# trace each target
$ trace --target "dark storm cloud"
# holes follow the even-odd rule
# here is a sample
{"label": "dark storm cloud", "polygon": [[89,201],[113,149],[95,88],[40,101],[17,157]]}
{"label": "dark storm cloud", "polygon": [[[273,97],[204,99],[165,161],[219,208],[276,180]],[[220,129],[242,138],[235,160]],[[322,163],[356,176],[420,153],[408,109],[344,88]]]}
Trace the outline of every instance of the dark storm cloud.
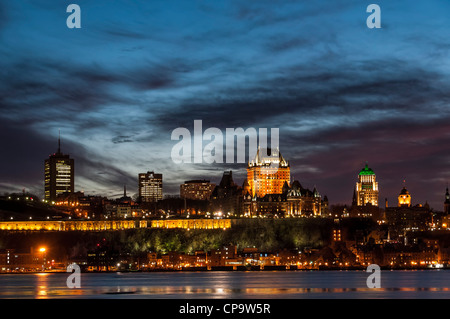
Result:
{"label": "dark storm cloud", "polygon": [[[86,179],[91,183],[98,185],[110,185],[108,194],[102,191],[97,191],[96,194],[111,195],[116,190],[122,190],[124,185],[133,186],[127,188],[130,190],[135,191],[137,187],[136,175],[135,176],[125,169],[118,168],[113,165],[108,164],[108,159],[100,157],[95,153],[95,160],[92,159],[94,155],[88,152],[83,152],[74,148],[75,150],[73,154],[76,154],[77,167],[79,167],[77,173],[78,174]],[[77,188],[83,188],[83,182],[77,182]]]}
{"label": "dark storm cloud", "polygon": [[[382,61],[376,62],[368,61],[355,68],[354,64],[341,65],[333,70],[322,72],[307,66],[302,66],[269,78],[249,83],[242,87],[232,87],[220,92],[212,92],[207,99],[195,98],[185,101],[176,109],[172,109],[170,114],[161,110],[152,121],[169,129],[175,127],[170,119],[176,118],[179,126],[193,126],[193,119],[202,119],[206,125],[222,128],[229,127],[260,125],[264,123],[278,124],[279,127],[288,126],[294,121],[310,116],[322,117],[332,122],[335,116],[354,116],[353,122],[335,122],[337,126],[361,125],[374,119],[376,110],[381,118],[399,117],[400,120],[424,113],[430,115],[424,110],[442,111],[448,117],[448,110],[442,108],[442,104],[449,102],[450,96],[442,85],[443,76],[435,72],[425,70],[399,62]],[[291,137],[296,138],[295,131]],[[370,114],[373,118],[365,118]]]}
{"label": "dark storm cloud", "polygon": [[[118,98],[104,91],[103,84],[117,81],[117,77],[105,73],[101,70],[83,70],[59,61],[44,61],[36,59],[34,60],[22,61],[5,67],[5,71],[2,75],[0,87],[3,107],[15,111],[29,110],[32,112],[40,112],[44,117],[47,111],[51,114],[60,110],[71,110],[79,112],[86,112],[96,108],[99,104],[112,101]],[[25,112],[20,112],[22,116],[28,114]],[[58,112],[62,115],[68,113]]]}
{"label": "dark storm cloud", "polygon": [[118,113],[116,120],[111,113],[112,118],[106,121],[104,116],[100,114],[96,115],[103,108],[112,105],[121,105],[125,111],[130,105],[139,105],[141,102],[127,96],[126,92],[134,91],[142,92],[167,88],[174,85],[173,74],[178,70],[173,70],[173,66],[166,67],[145,62],[137,68],[130,68],[123,71],[107,69],[98,65],[84,65],[65,63],[55,60],[33,59],[35,60],[24,60],[8,65],[3,64],[4,69],[0,76],[0,104],[4,113],[0,116],[26,124],[31,125],[48,121],[70,122],[74,125],[80,124],[79,129],[85,128],[89,129],[107,127],[122,120]]}
{"label": "dark storm cloud", "polygon": [[149,36],[143,33],[122,29],[121,30],[117,28],[116,28],[112,30],[109,28],[105,30],[105,34],[106,33],[115,37],[125,38],[140,39],[147,39],[148,37]]}
{"label": "dark storm cloud", "polygon": [[131,135],[126,135],[124,136],[117,136],[113,138],[112,139],[111,141],[115,144],[122,143],[126,143],[133,142],[133,140]]}
{"label": "dark storm cloud", "polygon": [[53,91],[54,95],[73,102],[79,102],[81,112],[83,107],[88,108],[94,106],[89,101],[93,98],[99,99],[103,97],[107,99],[113,97],[118,100],[126,101],[126,98],[108,91],[108,85],[120,84],[136,88],[153,89],[172,83],[168,79],[172,71],[170,67],[165,68],[160,65],[154,65],[145,62],[137,67],[124,70],[107,69],[97,64],[84,65],[57,60],[35,58],[31,60],[25,59],[13,64],[5,65],[2,75],[2,97],[5,99],[14,97],[18,94],[27,96],[32,95],[43,95]]}
{"label": "dark storm cloud", "polygon": [[310,38],[295,36],[287,36],[283,34],[276,34],[278,35],[271,36],[266,45],[268,50],[276,53],[294,49],[300,47],[304,47],[314,42]]}

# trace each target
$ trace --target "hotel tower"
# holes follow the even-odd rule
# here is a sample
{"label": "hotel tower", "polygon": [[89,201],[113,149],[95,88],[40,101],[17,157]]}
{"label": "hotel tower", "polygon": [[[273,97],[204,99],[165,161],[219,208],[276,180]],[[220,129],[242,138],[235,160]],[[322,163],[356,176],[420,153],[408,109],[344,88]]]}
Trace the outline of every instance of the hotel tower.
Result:
{"label": "hotel tower", "polygon": [[262,149],[258,148],[257,154],[253,160],[248,163],[247,172],[247,179],[248,187],[251,192],[252,196],[263,197],[267,194],[281,194],[283,191],[283,186],[286,182],[290,186],[290,167],[288,162],[282,156],[278,149],[271,151],[271,149]]}
{"label": "hotel tower", "polygon": [[365,166],[361,171],[358,176],[358,181],[356,184],[356,202],[357,206],[368,206],[366,205],[378,206],[378,198],[379,192],[378,187],[378,183],[376,180],[376,176],[373,170],[369,168],[367,162]]}

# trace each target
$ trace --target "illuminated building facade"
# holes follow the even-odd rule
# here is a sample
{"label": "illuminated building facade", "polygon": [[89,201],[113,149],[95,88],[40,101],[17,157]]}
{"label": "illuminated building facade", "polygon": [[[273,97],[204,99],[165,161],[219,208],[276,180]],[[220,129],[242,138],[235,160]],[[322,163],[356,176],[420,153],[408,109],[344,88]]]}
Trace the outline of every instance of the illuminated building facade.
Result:
{"label": "illuminated building facade", "polygon": [[224,247],[220,249],[216,249],[211,251],[210,262],[210,266],[214,267],[215,266],[225,266],[226,264],[226,260],[230,259],[234,259],[237,255],[237,246],[233,245],[229,245],[231,246],[224,246]]}
{"label": "illuminated building facade", "polygon": [[313,190],[303,188],[299,181],[294,181],[290,187],[286,183],[282,191],[287,194],[287,198],[288,206],[287,214],[290,216],[314,216],[325,215],[327,214],[328,202],[327,195],[323,199],[315,186]]}
{"label": "illuminated building facade", "polygon": [[283,187],[286,181],[290,185],[290,167],[288,162],[282,156],[278,149],[273,151],[270,149],[262,149],[258,148],[257,154],[253,160],[248,163],[247,172],[247,178],[248,188],[250,191],[252,196],[263,197],[267,194],[281,194]]}
{"label": "illuminated building facade", "polygon": [[259,148],[255,157],[252,161],[248,163],[247,172],[247,178],[243,185],[243,216],[262,216],[269,214],[288,217],[313,216],[320,216],[328,213],[328,200],[325,195],[323,200],[316,188],[310,190],[302,187],[298,181],[294,181],[291,185],[290,176],[290,165],[281,154],[278,149],[275,152],[270,149],[264,150]]}
{"label": "illuminated building facade", "polygon": [[14,249],[5,249],[0,251],[0,272],[22,271],[38,271],[42,270],[45,263],[45,249],[43,250],[35,249],[31,248],[29,253],[18,252]]}
{"label": "illuminated building facade", "polygon": [[74,193],[74,160],[68,155],[61,153],[60,146],[60,142],[59,144],[58,151],[45,160],[45,182],[44,180],[45,188],[45,200],[52,202],[57,200],[58,195],[65,193]]}
{"label": "illuminated building facade", "polygon": [[190,181],[186,181],[184,184],[180,185],[180,196],[181,198],[197,200],[209,200],[212,192],[215,187],[215,184],[211,184],[209,180],[192,180]]}
{"label": "illuminated building facade", "polygon": [[376,176],[373,170],[366,164],[364,168],[360,172],[358,176],[358,181],[356,184],[356,202],[357,206],[368,206],[366,205],[378,206],[378,198],[379,192],[378,187],[378,183],[376,180]]}
{"label": "illuminated building facade", "polygon": [[333,228],[333,241],[341,241],[342,239],[341,234],[341,230],[339,228],[335,228],[334,230]]}
{"label": "illuminated building facade", "polygon": [[298,181],[294,181],[290,187],[286,181],[283,187],[281,193],[275,194],[267,194],[261,198],[256,198],[251,196],[250,193],[245,193],[243,200],[243,212],[246,217],[254,216],[275,215],[279,217],[296,217],[323,216],[328,214],[328,199],[326,195],[323,199],[315,187],[312,191],[303,187]]}
{"label": "illuminated building facade", "polygon": [[406,187],[403,187],[398,197],[398,207],[411,207],[411,196]]}
{"label": "illuminated building facade", "polygon": [[395,237],[399,236],[404,238],[405,242],[406,242],[405,232],[424,231],[428,230],[433,221],[433,215],[428,204],[429,203],[421,204],[411,205],[412,198],[406,187],[403,187],[398,197],[398,207],[389,207],[385,209],[385,214],[390,232]]}
{"label": "illuminated building facade", "polygon": [[144,203],[155,202],[162,200],[163,196],[163,183],[162,178],[163,180],[162,174],[156,174],[153,172],[149,172],[145,173],[142,173],[138,175],[139,183],[139,195],[140,201]]}

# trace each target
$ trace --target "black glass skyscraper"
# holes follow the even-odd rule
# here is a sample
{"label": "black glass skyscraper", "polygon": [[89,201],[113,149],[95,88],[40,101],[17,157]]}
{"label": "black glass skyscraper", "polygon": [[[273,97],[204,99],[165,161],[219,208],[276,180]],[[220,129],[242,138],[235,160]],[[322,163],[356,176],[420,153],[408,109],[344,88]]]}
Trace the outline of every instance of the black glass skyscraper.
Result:
{"label": "black glass skyscraper", "polygon": [[70,156],[62,153],[60,146],[60,138],[58,141],[58,151],[55,153],[49,156],[49,158],[45,160],[45,194],[44,199],[50,202],[56,201],[57,195],[68,192],[74,192],[74,160],[70,158]]}

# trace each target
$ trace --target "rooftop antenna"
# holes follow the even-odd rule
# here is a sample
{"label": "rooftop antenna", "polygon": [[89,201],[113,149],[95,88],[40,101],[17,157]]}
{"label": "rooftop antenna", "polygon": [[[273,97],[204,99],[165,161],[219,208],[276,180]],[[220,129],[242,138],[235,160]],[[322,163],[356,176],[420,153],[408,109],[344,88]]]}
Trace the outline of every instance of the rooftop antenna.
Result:
{"label": "rooftop antenna", "polygon": [[58,143],[58,153],[61,153],[61,148],[60,135],[60,131],[59,129]]}

